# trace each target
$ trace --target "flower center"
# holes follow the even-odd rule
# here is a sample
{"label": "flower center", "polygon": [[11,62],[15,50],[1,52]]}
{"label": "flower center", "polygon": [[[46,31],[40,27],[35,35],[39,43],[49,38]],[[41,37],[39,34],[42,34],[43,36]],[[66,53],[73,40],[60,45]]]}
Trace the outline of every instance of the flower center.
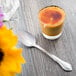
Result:
{"label": "flower center", "polygon": [[0,63],[3,59],[4,53],[3,54],[1,47],[0,49]]}

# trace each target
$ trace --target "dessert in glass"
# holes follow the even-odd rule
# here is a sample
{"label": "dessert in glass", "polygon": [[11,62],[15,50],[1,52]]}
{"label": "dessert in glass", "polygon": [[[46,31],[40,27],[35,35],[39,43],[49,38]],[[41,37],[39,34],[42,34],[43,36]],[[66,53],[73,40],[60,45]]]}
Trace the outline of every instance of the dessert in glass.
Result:
{"label": "dessert in glass", "polygon": [[44,8],[39,11],[39,16],[38,14],[39,18],[40,24],[43,36],[48,39],[53,40],[59,38],[61,36],[63,28],[63,24],[65,19],[65,11],[61,8],[57,6],[49,6]]}

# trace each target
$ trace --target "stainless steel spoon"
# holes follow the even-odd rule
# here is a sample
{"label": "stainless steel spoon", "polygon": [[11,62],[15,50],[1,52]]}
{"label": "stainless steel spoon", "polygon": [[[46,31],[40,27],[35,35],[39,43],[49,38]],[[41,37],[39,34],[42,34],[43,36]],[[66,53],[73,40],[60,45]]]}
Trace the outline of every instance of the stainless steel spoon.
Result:
{"label": "stainless steel spoon", "polygon": [[28,32],[24,31],[26,32],[18,32],[19,41],[23,43],[25,46],[30,47],[35,47],[39,49],[44,53],[47,55],[61,66],[63,70],[68,71],[72,71],[72,67],[71,64],[68,63],[62,60],[56,56],[52,54],[51,54],[44,49],[38,45],[37,46],[35,37]]}

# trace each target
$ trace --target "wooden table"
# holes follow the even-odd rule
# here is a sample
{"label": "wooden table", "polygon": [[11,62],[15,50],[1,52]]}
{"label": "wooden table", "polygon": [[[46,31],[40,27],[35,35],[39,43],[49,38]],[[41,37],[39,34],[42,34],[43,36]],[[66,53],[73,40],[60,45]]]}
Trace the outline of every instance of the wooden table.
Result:
{"label": "wooden table", "polygon": [[[14,27],[13,29],[15,33],[18,31],[25,31],[25,30],[29,32],[35,36],[37,40],[37,44],[38,44],[48,51],[48,52],[53,54],[68,62],[72,64],[73,68],[73,71],[71,72],[66,72],[61,69],[59,65],[52,60],[47,56],[44,54],[39,50],[35,48],[28,48],[24,46],[24,45],[19,42],[19,43],[18,47],[22,47],[23,49],[23,55],[25,58],[27,62],[23,67],[22,76],[76,76],[76,1],[74,0],[20,0],[21,7],[20,5],[20,7],[16,13],[13,17],[12,19],[15,18],[15,20],[14,21],[10,21],[7,23],[6,24],[10,26],[8,27]],[[43,37],[41,33],[40,26],[38,18],[38,13],[41,8],[48,6],[50,6],[51,5],[56,5],[61,7],[65,10],[66,14],[66,20],[64,26],[64,30],[62,36],[57,40],[53,40],[55,41],[48,40]]]}

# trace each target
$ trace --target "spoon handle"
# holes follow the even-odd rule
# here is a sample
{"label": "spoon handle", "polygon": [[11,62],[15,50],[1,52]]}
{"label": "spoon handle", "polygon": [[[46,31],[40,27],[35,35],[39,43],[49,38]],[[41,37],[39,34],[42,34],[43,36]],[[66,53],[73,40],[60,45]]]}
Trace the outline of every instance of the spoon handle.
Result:
{"label": "spoon handle", "polygon": [[68,71],[72,71],[72,67],[71,64],[68,63],[62,60],[56,56],[52,54],[51,54],[44,49],[38,45],[34,45],[36,48],[40,49],[40,50],[51,58],[61,66],[63,70]]}

